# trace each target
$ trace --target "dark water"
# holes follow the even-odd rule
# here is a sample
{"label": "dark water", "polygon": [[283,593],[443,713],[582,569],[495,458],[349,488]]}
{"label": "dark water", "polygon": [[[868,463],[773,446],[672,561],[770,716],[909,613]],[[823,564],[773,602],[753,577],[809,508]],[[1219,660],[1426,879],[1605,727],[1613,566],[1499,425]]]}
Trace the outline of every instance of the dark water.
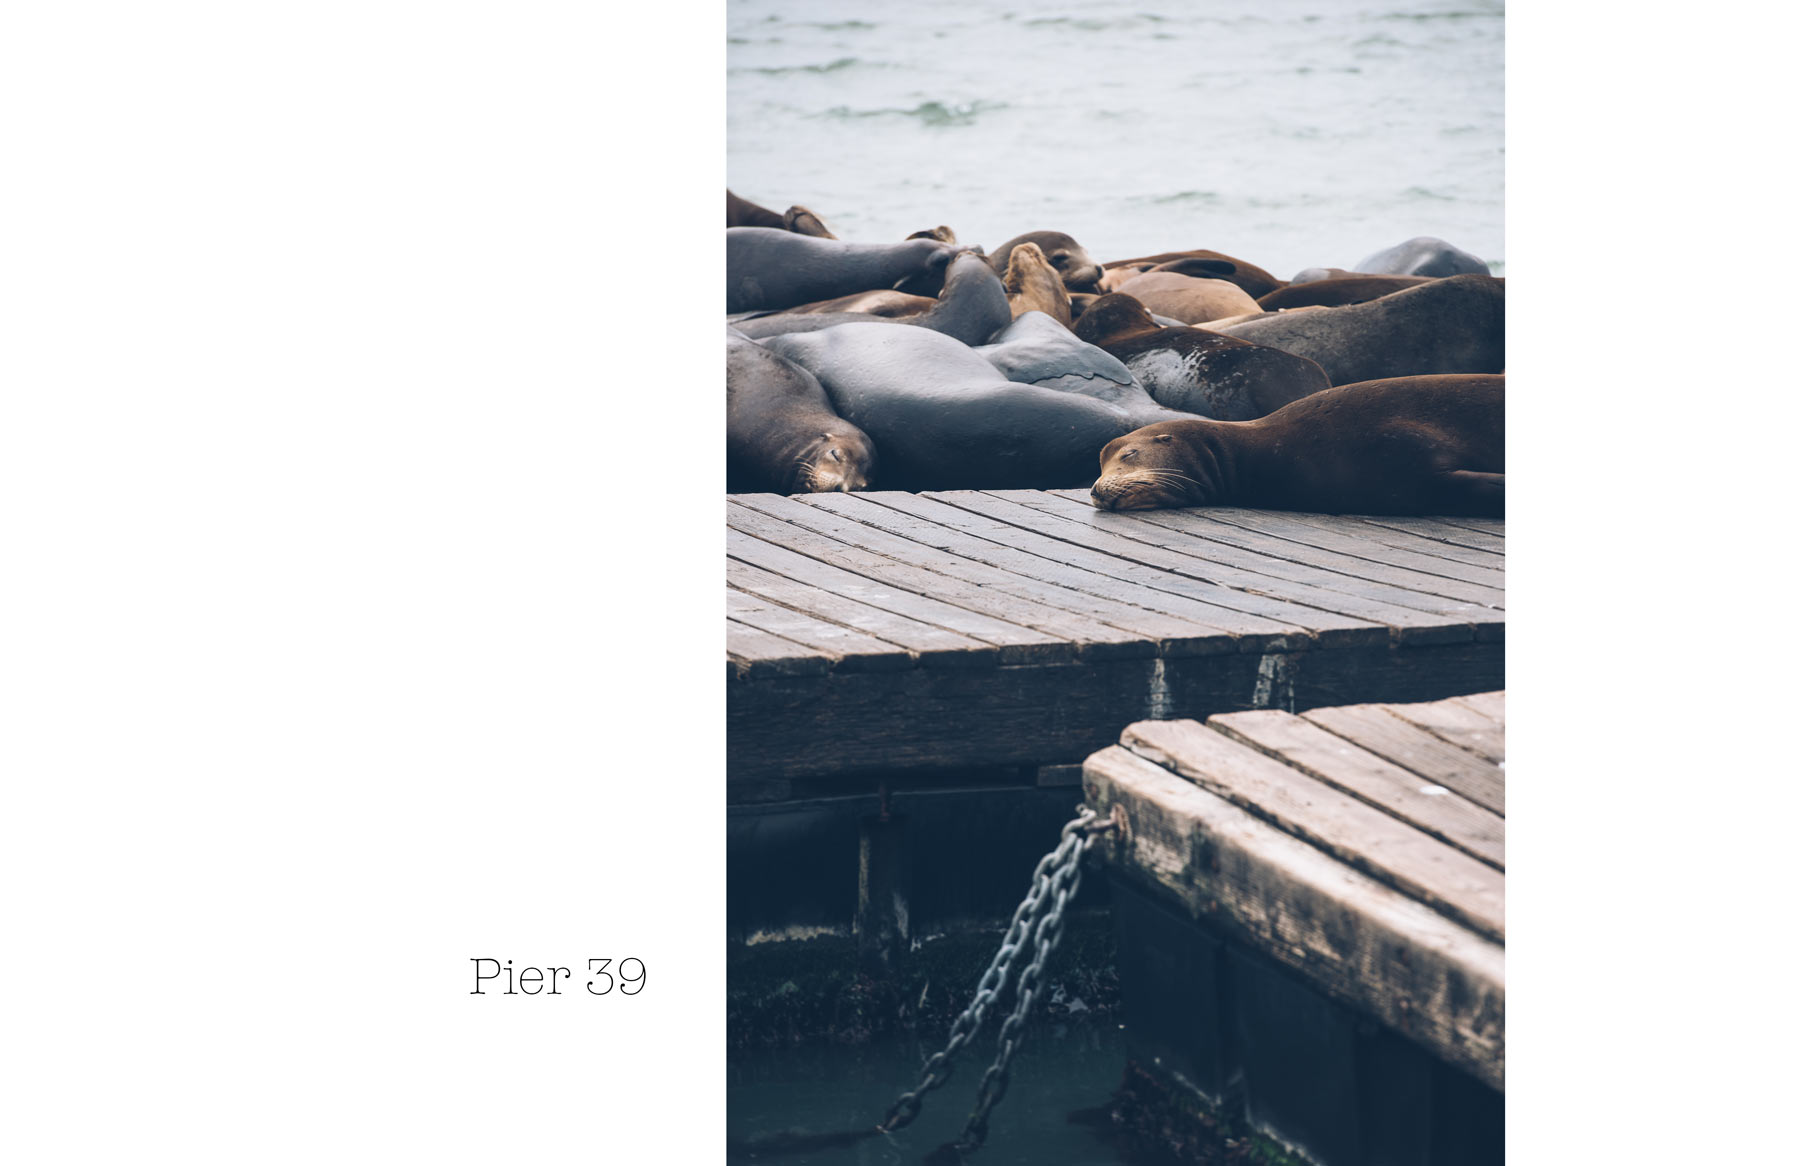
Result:
{"label": "dark water", "polygon": [[840,0],[731,0],[727,8],[728,183],[738,194],[776,208],[808,204],[844,239],[883,242],[945,222],[965,241],[990,247],[1031,229],[1071,232],[1101,262],[1165,250],[1208,247],[1242,257],[1283,279],[1310,265],[1345,266],[1412,236],[1435,234],[1504,269],[1504,4],[1498,0],[1272,0],[1118,4],[1109,0],[914,0],[905,4],[844,3]]}
{"label": "dark water", "polygon": [[[1115,1022],[1033,1024],[1012,1060],[1009,1089],[992,1113],[987,1141],[975,1159],[985,1166],[1118,1166],[1126,1162],[1103,1136],[1106,1125],[1094,1121],[1120,1083],[1125,1063],[1125,1034]],[[916,1085],[924,1061],[943,1044],[898,1034],[860,1047],[819,1046],[761,1053],[730,1064],[726,1128],[734,1144],[750,1135],[799,1127],[815,1133],[868,1128],[881,1119],[898,1095]],[[948,1083],[927,1096],[922,1113],[912,1124],[892,1135],[876,1135],[849,1146],[788,1155],[731,1156],[730,1162],[762,1162],[790,1166],[916,1166],[937,1147],[959,1136],[980,1079],[996,1053],[992,1037],[964,1050]]]}

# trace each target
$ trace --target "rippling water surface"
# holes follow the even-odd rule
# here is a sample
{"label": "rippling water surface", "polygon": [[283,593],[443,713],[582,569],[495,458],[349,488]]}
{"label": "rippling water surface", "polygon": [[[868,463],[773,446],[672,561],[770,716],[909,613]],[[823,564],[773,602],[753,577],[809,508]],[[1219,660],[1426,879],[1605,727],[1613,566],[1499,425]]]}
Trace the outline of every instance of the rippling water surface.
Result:
{"label": "rippling water surface", "polygon": [[1162,4],[921,0],[881,5],[840,0],[731,0],[728,6],[728,182],[736,193],[779,210],[797,202],[816,210],[842,239],[884,242],[942,222],[988,249],[1025,230],[1058,229],[1074,235],[1101,262],[1166,250],[1208,247],[1240,256],[1284,278],[1311,264],[1345,266],[1413,235],[1438,235],[1503,269],[1503,3],[1486,0],[1427,0],[1365,4],[1326,0]]}

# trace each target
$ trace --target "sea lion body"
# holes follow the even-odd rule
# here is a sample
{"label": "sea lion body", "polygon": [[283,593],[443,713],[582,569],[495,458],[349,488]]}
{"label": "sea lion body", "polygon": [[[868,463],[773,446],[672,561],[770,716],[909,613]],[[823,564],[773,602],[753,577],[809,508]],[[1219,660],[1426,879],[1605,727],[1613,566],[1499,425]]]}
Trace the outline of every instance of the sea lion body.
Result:
{"label": "sea lion body", "polygon": [[1259,310],[1256,301],[1234,283],[1220,279],[1207,279],[1170,272],[1152,271],[1125,282],[1119,291],[1136,299],[1151,312],[1191,325],[1203,324],[1211,320]]}
{"label": "sea lion body", "polygon": [[941,276],[960,248],[934,239],[916,239],[894,244],[861,244],[813,237],[765,227],[727,228],[727,313],[780,309],[859,292],[893,287],[904,279]]}
{"label": "sea lion body", "polygon": [[1413,238],[1367,257],[1357,264],[1353,270],[1363,273],[1445,277],[1463,274],[1490,275],[1490,266],[1478,257],[1437,238],[1421,236]]}
{"label": "sea lion body", "polygon": [[1097,300],[1076,323],[1074,335],[1116,357],[1155,401],[1168,408],[1220,420],[1246,420],[1261,417],[1297,399],[1330,387],[1325,371],[1309,359],[1196,327],[1159,327],[1149,313],[1130,294],[1116,293]]}
{"label": "sea lion body", "polygon": [[1193,415],[1189,412],[1166,409],[1144,390],[1124,363],[1102,349],[1081,339],[1043,312],[1034,312],[1025,314],[993,338],[992,342],[973,349],[1011,381],[1085,395],[1124,408],[1134,416],[1164,419]]}
{"label": "sea lion body", "polygon": [[1002,245],[988,258],[996,273],[1001,275],[1007,270],[1013,248],[1025,243],[1035,244],[1058,273],[1066,289],[1071,293],[1097,291],[1103,273],[1101,268],[1070,235],[1053,231],[1036,231],[1017,236]]}
{"label": "sea lion body", "polygon": [[927,310],[917,314],[890,317],[854,312],[816,313],[779,312],[737,322],[735,326],[753,340],[800,332],[811,332],[845,323],[880,322],[921,327],[949,335],[967,344],[981,344],[1012,322],[1013,315],[1004,286],[981,256],[965,251],[953,259],[941,293]]}
{"label": "sea lion body", "polygon": [[1336,387],[1304,398],[1264,418],[1249,422],[1181,421],[1158,423],[1109,442],[1100,454],[1100,475],[1090,490],[1095,505],[1101,509],[1122,510],[1217,505],[1332,513],[1411,515],[1503,515],[1504,506],[1504,377],[1495,374],[1394,378]]}
{"label": "sea lion body", "polygon": [[727,189],[727,227],[753,226],[784,230],[805,235],[829,239],[836,238],[813,211],[801,206],[790,206],[786,212],[778,213],[735,195]]}
{"label": "sea lion body", "polygon": [[[1284,282],[1263,269],[1235,257],[1207,249],[1170,252],[1107,263],[1104,268],[1109,273],[1116,267],[1138,267],[1148,271],[1160,267],[1183,264],[1187,261],[1206,261],[1205,265],[1181,266],[1183,273],[1226,280],[1236,284],[1254,299],[1283,286]],[[1105,290],[1120,290],[1116,285]]]}
{"label": "sea lion body", "polygon": [[789,314],[826,314],[850,312],[884,317],[889,319],[915,315],[928,310],[936,304],[937,298],[910,294],[892,290],[878,290],[857,293],[801,305],[784,311]]}
{"label": "sea lion body", "polygon": [[1320,364],[1334,385],[1405,376],[1457,373],[1499,373],[1505,368],[1505,281],[1485,275],[1470,274],[1436,279],[1362,303],[1336,307],[1287,311],[1243,322],[1211,326],[1225,334],[1306,357]]}
{"label": "sea lion body", "polygon": [[836,411],[868,434],[880,451],[883,489],[1058,488],[1089,482],[1096,452],[1111,439],[1170,413],[1143,396],[1135,409],[1130,403],[1011,381],[977,351],[949,337],[924,329],[859,323],[767,339],[765,346],[814,373],[828,394]]}
{"label": "sea lion body", "polygon": [[816,378],[798,365],[727,328],[727,488],[733,492],[772,490],[783,494],[866,489],[872,481],[876,462],[875,446],[861,429],[839,417]]}
{"label": "sea lion body", "polygon": [[1364,302],[1426,282],[1431,277],[1388,275],[1350,275],[1346,277],[1294,283],[1258,298],[1257,303],[1266,311],[1288,310],[1300,307],[1331,307]]}

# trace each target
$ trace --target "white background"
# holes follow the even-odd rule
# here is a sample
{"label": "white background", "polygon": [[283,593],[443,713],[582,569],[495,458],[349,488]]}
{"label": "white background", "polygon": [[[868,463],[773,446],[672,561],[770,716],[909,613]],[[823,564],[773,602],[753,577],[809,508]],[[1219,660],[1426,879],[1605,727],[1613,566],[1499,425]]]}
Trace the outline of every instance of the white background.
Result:
{"label": "white background", "polygon": [[[12,7],[0,32],[4,256],[3,571],[5,1150],[19,1162],[720,1161],[724,1105],[723,824],[717,202],[723,178],[723,20],[718,9],[363,4]],[[1724,40],[1730,9],[1588,16],[1522,3],[1510,14],[1508,252],[1512,304],[1510,1145],[1515,1161],[1697,1162],[1776,1154],[1791,1081],[1792,701],[1774,679],[1790,667],[1792,394],[1779,275],[1788,259],[1784,37]],[[469,997],[472,956],[578,966],[590,956],[642,958],[649,980],[638,997]]]}

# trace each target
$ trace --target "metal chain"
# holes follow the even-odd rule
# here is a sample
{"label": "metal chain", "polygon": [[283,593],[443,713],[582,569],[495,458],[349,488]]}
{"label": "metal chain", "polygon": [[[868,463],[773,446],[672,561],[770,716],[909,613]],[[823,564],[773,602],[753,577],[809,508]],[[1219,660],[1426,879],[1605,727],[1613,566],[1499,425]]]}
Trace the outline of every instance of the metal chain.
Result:
{"label": "metal chain", "polygon": [[969,1007],[955,1020],[946,1047],[926,1062],[920,1084],[896,1101],[876,1129],[889,1133],[910,1123],[919,1114],[925,1094],[947,1082],[952,1072],[951,1058],[978,1032],[990,1006],[1006,987],[1016,957],[1029,946],[1033,956],[1019,978],[1013,1010],[1001,1029],[999,1056],[981,1080],[975,1106],[956,1148],[971,1151],[984,1141],[988,1113],[1004,1094],[1007,1082],[1007,1064],[1019,1041],[1019,1032],[1034,1000],[1044,964],[1062,936],[1064,910],[1079,886],[1081,861],[1095,834],[1116,825],[1113,818],[1102,820],[1086,805],[1077,807],[1077,817],[1064,826],[1058,847],[1039,861],[1028,892],[1015,913],[996,954],[981,979]]}

